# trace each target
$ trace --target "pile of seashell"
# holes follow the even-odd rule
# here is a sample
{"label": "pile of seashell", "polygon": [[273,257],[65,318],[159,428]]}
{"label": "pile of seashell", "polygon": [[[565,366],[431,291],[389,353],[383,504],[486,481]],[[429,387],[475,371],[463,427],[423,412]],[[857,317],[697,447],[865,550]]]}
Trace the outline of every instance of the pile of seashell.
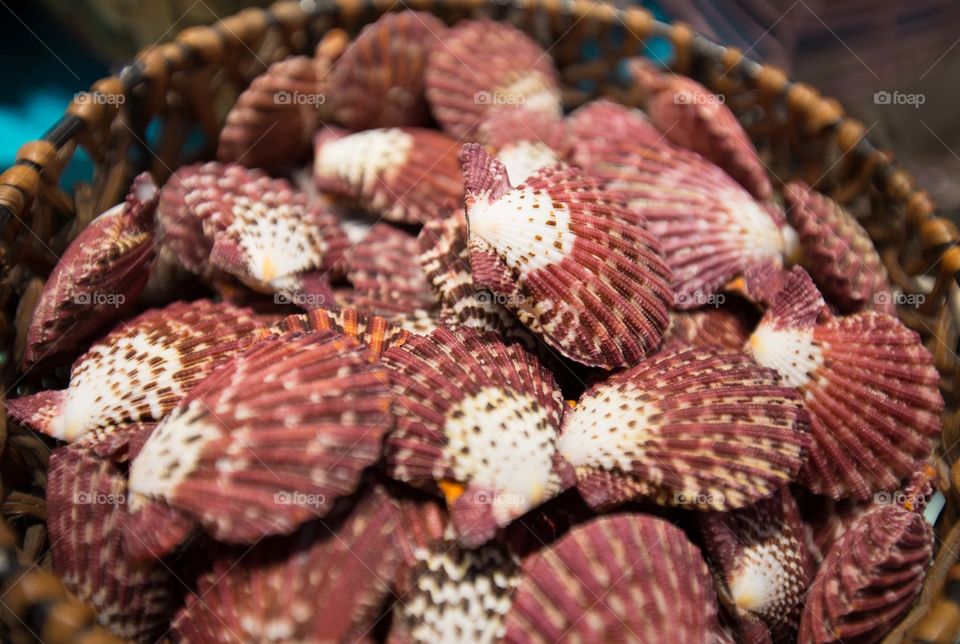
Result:
{"label": "pile of seashell", "polygon": [[[511,25],[468,20],[449,28],[428,14],[406,11],[385,16],[350,41],[341,31],[325,36],[313,57],[299,56],[271,65],[237,100],[221,133],[217,161],[180,168],[161,188],[147,174],[137,177],[125,202],[102,214],[75,239],[46,283],[32,319],[23,367],[40,373],[72,360],[68,384],[6,402],[13,420],[62,441],[51,457],[47,497],[53,568],[115,634],[141,641],[468,641],[875,642],[908,611],[921,586],[935,543],[922,509],[934,491],[932,459],[943,404],[932,356],[896,316],[887,274],[866,232],[849,212],[802,182],[774,188],[753,146],[730,110],[702,86],[635,59],[627,70],[645,94],[644,112],[600,99],[564,115],[557,74],[546,51]],[[313,171],[298,171],[313,146]]]}

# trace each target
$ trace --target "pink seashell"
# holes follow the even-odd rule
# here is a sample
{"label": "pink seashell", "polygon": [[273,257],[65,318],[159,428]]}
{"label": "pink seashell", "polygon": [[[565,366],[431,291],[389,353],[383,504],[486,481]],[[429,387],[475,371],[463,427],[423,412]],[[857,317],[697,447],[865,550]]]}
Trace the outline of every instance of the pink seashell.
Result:
{"label": "pink seashell", "polygon": [[123,547],[122,517],[126,512],[127,485],[123,475],[115,465],[98,457],[87,446],[71,445],[55,449],[51,455],[46,490],[47,514],[52,570],[78,599],[95,610],[100,623],[125,640],[157,642],[166,632],[176,604],[174,577],[167,565],[157,560],[133,562]]}
{"label": "pink seashell", "polygon": [[814,447],[799,480],[812,491],[835,498],[867,499],[877,491],[895,489],[903,478],[921,469],[941,428],[940,415],[944,403],[939,391],[939,375],[919,336],[892,316],[867,310],[847,317],[832,317],[808,274],[799,266],[793,270],[782,292],[778,295],[745,347],[759,363],[779,371],[784,383],[800,391],[811,416]]}
{"label": "pink seashell", "polygon": [[381,317],[359,312],[354,309],[343,309],[336,311],[315,309],[305,314],[288,316],[279,322],[271,331],[282,334],[305,333],[316,331],[334,331],[354,338],[367,347],[371,362],[378,362],[387,348],[402,346],[410,336],[411,332]]}
{"label": "pink seashell", "polygon": [[421,224],[435,218],[444,216],[462,206],[463,182],[457,158],[459,143],[437,131],[420,128],[406,127],[377,129],[350,134],[328,128],[318,133],[315,141],[314,178],[320,191],[338,196],[387,221]]}
{"label": "pink seashell", "polygon": [[667,284],[671,273],[660,258],[658,241],[646,230],[634,222],[616,193],[606,192],[602,183],[562,164],[536,173],[514,189],[509,185],[504,167],[475,144],[466,145],[462,154],[467,192],[470,258],[475,288],[492,291],[522,323],[560,353],[583,364],[610,369],[632,365],[656,348],[668,323],[668,308],[672,295]]}
{"label": "pink seashell", "polygon": [[150,506],[160,506],[198,523],[217,540],[235,543],[254,543],[265,535],[289,533],[309,518],[330,514],[337,499],[355,491],[364,469],[379,460],[382,438],[390,424],[390,399],[385,371],[372,363],[366,349],[354,339],[332,332],[316,332],[294,337],[268,337],[212,374],[159,425],[130,467],[131,531],[151,535],[152,542],[133,544],[138,553],[158,556],[185,536],[182,522],[171,527],[156,519],[168,513],[153,512]]}
{"label": "pink seashell", "polygon": [[497,158],[505,167],[511,184],[519,184],[540,169],[554,165],[564,159],[567,155],[566,133],[562,119],[529,110],[499,110],[491,113],[482,123],[479,130],[480,142],[493,149]]}
{"label": "pink seashell", "polygon": [[671,313],[670,324],[664,337],[663,348],[695,346],[716,346],[732,351],[740,351],[756,326],[758,315],[752,310],[738,302],[732,302],[724,306],[687,311],[675,311]]}
{"label": "pink seashell", "polygon": [[701,528],[705,539],[708,556],[718,570],[724,587],[737,613],[737,618],[747,623],[746,630],[763,629],[759,640],[770,640],[772,635],[776,641],[795,641],[806,591],[814,575],[814,556],[809,547],[798,507],[788,488],[784,487],[773,496],[741,509],[724,513],[708,513],[701,516]]}
{"label": "pink seashell", "polygon": [[672,143],[700,154],[720,167],[743,186],[758,200],[769,200],[772,196],[772,187],[765,168],[741,123],[725,103],[724,99],[691,78],[658,70],[650,60],[635,57],[628,62],[630,77],[648,93],[646,108],[651,120]]}
{"label": "pink seashell", "polygon": [[560,491],[562,484],[555,467],[555,443],[563,403],[553,376],[518,344],[505,345],[496,335],[461,328],[455,331],[440,327],[428,336],[413,336],[401,347],[387,350],[381,362],[390,369],[391,386],[397,398],[395,405],[396,425],[386,442],[387,469],[392,478],[443,491],[462,544],[471,548],[489,540],[498,529]]}
{"label": "pink seashell", "polygon": [[202,300],[191,303],[178,302],[161,309],[153,309],[119,326],[98,341],[73,363],[69,387],[56,391],[45,391],[5,402],[7,411],[14,420],[35,430],[62,440],[75,441],[88,432],[103,431],[130,423],[158,421],[214,369],[264,333],[252,311]]}
{"label": "pink seashell", "polygon": [[646,515],[617,515],[599,518],[574,528],[555,543],[524,562],[522,578],[506,621],[507,631],[503,642],[514,643],[570,641],[593,642],[656,642],[713,643],[718,634],[717,601],[709,571],[699,551],[680,530],[664,520]]}
{"label": "pink seashell", "polygon": [[854,312],[866,308],[892,314],[896,312],[886,269],[868,234],[850,213],[828,197],[816,192],[803,182],[795,181],[785,185],[784,195],[788,220],[797,231],[805,259],[803,263],[827,299],[845,313]]}
{"label": "pink seashell", "polygon": [[474,138],[482,121],[495,111],[522,109],[549,116],[561,116],[562,106],[557,73],[550,58],[534,40],[511,25],[489,20],[461,21],[447,32],[441,42],[432,49],[425,72],[426,95],[434,116],[446,132],[461,140]]}
{"label": "pink seashell", "polygon": [[716,293],[735,277],[744,277],[746,290],[755,299],[765,303],[772,294],[770,285],[780,275],[786,243],[780,228],[784,225],[783,214],[772,204],[760,203],[718,167],[697,154],[670,144],[640,111],[600,100],[581,108],[568,119],[572,161],[593,175],[611,182],[609,188],[622,192],[634,214],[660,241],[664,257],[672,272],[676,308],[687,309],[714,304]]}
{"label": "pink seashell", "polygon": [[370,640],[383,602],[390,596],[389,584],[400,561],[400,553],[394,544],[398,523],[397,507],[382,490],[375,488],[364,495],[348,515],[310,522],[289,536],[268,538],[249,548],[226,549],[216,554],[211,571],[200,576],[196,594],[191,594],[172,625],[181,642],[212,643],[239,641],[260,642],[353,642]]}
{"label": "pink seashell", "polygon": [[430,119],[424,92],[424,71],[430,51],[445,35],[447,27],[438,19],[428,12],[401,11],[387,14],[363,29],[330,72],[330,106],[334,119],[343,126],[353,130],[360,130],[385,127],[426,125]]}
{"label": "pink seashell", "polygon": [[148,172],[135,179],[124,202],[103,213],[81,232],[65,251],[45,283],[29,326],[23,364],[25,371],[41,360],[61,358],[74,353],[86,340],[130,310],[147,281],[148,267],[154,256],[154,216],[159,198],[157,188]]}
{"label": "pink seashell", "polygon": [[808,418],[799,395],[789,387],[780,385],[775,371],[756,365],[748,356],[710,347],[663,350],[625,372],[620,372],[589,388],[571,412],[566,413],[557,451],[577,470],[579,492],[590,505],[598,508],[644,496],[661,505],[726,511],[740,508],[774,493],[779,487],[794,480],[803,464],[808,440]]}
{"label": "pink seashell", "polygon": [[115,463],[125,463],[134,458],[158,423],[146,422],[93,430],[83,434],[74,444],[88,450],[98,458]]}
{"label": "pink seashell", "polygon": [[907,612],[919,592],[933,553],[934,536],[931,528],[920,515],[895,505],[880,505],[859,516],[831,548],[809,590],[801,622],[799,641],[805,643],[819,643],[849,641],[878,642]]}

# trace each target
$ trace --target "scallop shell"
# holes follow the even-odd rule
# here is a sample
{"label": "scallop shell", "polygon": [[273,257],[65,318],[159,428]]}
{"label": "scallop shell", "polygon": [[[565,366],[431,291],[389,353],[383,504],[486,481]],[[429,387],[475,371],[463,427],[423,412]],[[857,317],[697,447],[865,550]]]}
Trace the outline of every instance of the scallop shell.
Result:
{"label": "scallop shell", "polygon": [[35,430],[62,440],[75,441],[86,433],[141,421],[158,421],[214,369],[263,334],[262,328],[251,311],[226,304],[216,304],[202,300],[191,303],[178,302],[161,309],[150,310],[119,326],[97,342],[74,362],[68,387],[64,390],[46,391],[5,402],[7,411],[14,420]]}
{"label": "scallop shell", "polygon": [[316,62],[312,57],[294,56],[271,64],[267,70],[252,80],[248,88],[242,92],[226,116],[224,127],[220,133],[216,157],[222,163],[238,163],[248,167],[257,167],[272,171],[284,169],[305,157],[310,147],[312,138],[323,117],[325,98],[319,85]]}
{"label": "scallop shell", "polygon": [[813,448],[799,480],[812,491],[836,498],[867,499],[877,491],[897,489],[901,479],[921,469],[941,428],[940,414],[944,403],[939,391],[939,375],[919,336],[892,316],[870,310],[844,317],[832,317],[808,274],[797,266],[745,347],[759,363],[779,371],[784,383],[801,391],[812,422]]}
{"label": "scallop shell", "polygon": [[399,551],[394,544],[398,523],[398,509],[381,490],[375,489],[365,495],[347,516],[309,522],[289,536],[268,538],[249,548],[234,548],[217,554],[210,571],[200,576],[196,594],[190,595],[172,625],[181,641],[198,643],[251,642],[345,642],[370,641],[382,602],[390,596],[388,585],[400,561]]}
{"label": "scallop shell", "polygon": [[826,298],[844,313],[855,312],[865,308],[896,314],[886,269],[868,234],[851,214],[830,198],[815,191],[800,180],[785,185],[784,195],[788,220],[797,232],[805,259],[804,264]]}
{"label": "scallop shell", "polygon": [[331,90],[330,99],[333,116],[338,123],[352,130],[362,130],[383,127],[426,125],[430,119],[424,91],[424,71],[430,51],[445,34],[447,27],[431,13],[408,11],[387,14],[364,28],[343,55],[331,72],[330,79]]}
{"label": "scallop shell", "polygon": [[105,326],[120,318],[132,307],[147,281],[147,267],[154,257],[154,217],[159,199],[158,190],[149,173],[143,173],[135,179],[124,202],[103,213],[84,229],[68,247],[52,271],[41,292],[27,332],[27,343],[23,361],[24,371],[40,361],[71,354]]}
{"label": "scallop shell", "polygon": [[395,479],[441,490],[445,496],[462,543],[470,548],[489,540],[498,529],[558,492],[562,485],[555,466],[555,443],[563,403],[553,376],[519,345],[505,345],[496,335],[464,329],[451,330],[441,326],[429,336],[413,336],[401,347],[387,350],[381,362],[390,369],[391,386],[395,394],[396,425],[386,442],[387,471]]}
{"label": "scallop shell", "polygon": [[799,642],[879,641],[907,612],[919,592],[933,553],[934,536],[931,528],[920,515],[895,505],[880,505],[859,516],[831,548],[809,590],[801,622]]}
{"label": "scallop shell", "polygon": [[139,551],[159,555],[184,537],[182,522],[173,527],[156,518],[165,514],[151,511],[150,506],[163,506],[202,525],[215,539],[233,543],[254,543],[265,535],[289,533],[311,517],[329,515],[336,500],[355,491],[365,468],[379,460],[382,439],[390,424],[390,398],[385,371],[371,363],[367,350],[354,339],[332,332],[315,332],[296,337],[268,337],[212,374],[159,425],[130,467],[131,531],[153,536]]}
{"label": "scallop shell", "polygon": [[513,26],[492,20],[461,21],[447,32],[442,41],[432,49],[425,72],[426,95],[434,116],[446,132],[462,140],[475,138],[481,122],[494,111],[520,109],[532,111],[548,116],[561,116],[562,108],[558,76],[550,57],[534,40]]}
{"label": "scallop shell", "polygon": [[643,515],[616,515],[598,518],[575,528],[548,548],[524,561],[522,578],[506,621],[507,631],[503,642],[516,643],[569,641],[590,642],[655,642],[714,643],[717,631],[717,602],[710,574],[700,552],[679,529],[662,519]]}
{"label": "scallop shell", "polygon": [[437,131],[420,128],[407,127],[376,129],[350,134],[328,128],[318,133],[315,142],[314,179],[320,191],[338,196],[387,221],[418,224],[446,215],[462,205],[463,183],[457,157],[459,146],[457,141]]}
{"label": "scallop shell", "polygon": [[740,508],[774,493],[779,487],[794,480],[803,464],[808,440],[808,416],[796,391],[781,384],[774,370],[758,366],[746,355],[709,347],[664,350],[628,370],[611,376],[588,389],[572,411],[566,413],[557,451],[577,470],[579,491],[590,506],[599,507],[646,496],[658,504],[725,511]]}
{"label": "scallop shell", "polygon": [[687,311],[675,311],[671,313],[670,324],[664,337],[663,347],[708,346],[716,346],[732,351],[740,351],[755,327],[757,315],[746,307],[734,303],[725,306]]}
{"label": "scallop shell", "polygon": [[497,158],[505,167],[511,184],[518,184],[540,169],[551,166],[561,161],[567,155],[566,132],[562,119],[526,110],[493,111],[481,124],[479,132],[480,142],[493,149]]}
{"label": "scallop shell", "polygon": [[720,573],[720,577],[739,619],[748,622],[760,622],[752,627],[766,630],[768,640],[772,637],[777,641],[795,641],[806,590],[813,578],[815,568],[814,556],[809,547],[798,507],[788,488],[784,487],[771,497],[744,508],[730,512],[704,514],[700,519],[708,556]]}
{"label": "scallop shell", "polygon": [[670,272],[660,257],[658,240],[634,221],[615,193],[607,192],[601,182],[560,164],[536,173],[514,189],[509,185],[503,165],[488,155],[478,144],[467,144],[462,154],[467,190],[470,259],[475,287],[494,292],[522,323],[560,353],[583,364],[611,369],[633,365],[657,347],[668,322]]}
{"label": "scallop shell", "polygon": [[108,461],[99,458],[84,446],[72,445],[58,448],[51,455],[46,489],[47,515],[52,569],[76,597],[94,609],[100,623],[125,640],[151,642],[159,640],[164,634],[175,609],[174,579],[167,565],[157,560],[133,562],[125,552],[121,518],[126,512],[126,483],[120,470]]}
{"label": "scallop shell", "polygon": [[785,223],[782,212],[772,204],[758,202],[722,170],[697,154],[669,144],[640,111],[599,100],[579,110],[569,118],[572,161],[593,175],[609,181],[610,187],[625,195],[634,214],[660,240],[665,260],[672,270],[676,309],[688,309],[716,303],[716,293],[735,277],[744,277],[747,292],[755,299],[765,303],[774,293],[770,286],[781,272],[786,243],[781,229]]}
{"label": "scallop shell", "polygon": [[700,154],[721,168],[759,200],[769,200],[772,196],[772,187],[765,168],[741,123],[726,104],[722,95],[717,95],[689,77],[664,72],[658,69],[648,59],[636,58],[627,62],[631,79],[647,91],[646,111],[653,123],[672,143]]}
{"label": "scallop shell", "polygon": [[118,427],[111,427],[85,432],[74,444],[84,448],[88,450],[99,458],[114,463],[125,463],[134,458],[158,423],[131,423]]}
{"label": "scallop shell", "polygon": [[360,312],[354,309],[344,309],[337,311],[316,309],[305,314],[288,316],[276,324],[272,331],[283,334],[304,333],[316,331],[334,331],[354,338],[366,346],[371,362],[378,362],[384,352],[387,348],[402,346],[411,335],[409,331],[380,317]]}

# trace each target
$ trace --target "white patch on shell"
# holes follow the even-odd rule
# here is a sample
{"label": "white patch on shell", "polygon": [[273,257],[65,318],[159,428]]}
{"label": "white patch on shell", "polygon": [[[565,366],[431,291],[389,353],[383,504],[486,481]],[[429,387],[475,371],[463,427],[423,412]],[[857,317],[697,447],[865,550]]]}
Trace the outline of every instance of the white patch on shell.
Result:
{"label": "white patch on shell", "polygon": [[493,491],[496,495],[492,502],[495,515],[514,517],[539,504],[546,494],[555,446],[555,431],[548,422],[546,412],[532,396],[519,394],[496,387],[487,387],[464,399],[447,413],[445,432],[448,438],[447,450],[456,479]]}
{"label": "white patch on shell", "polygon": [[[176,376],[182,369],[179,351],[175,348],[151,341],[144,333],[130,336],[119,336],[112,343],[93,346],[71,375],[71,381],[66,393],[62,415],[52,422],[53,435],[61,440],[74,441],[88,431],[114,423],[123,424],[132,419],[140,419],[147,410],[153,420],[159,420],[165,412],[159,392],[168,390],[180,395],[186,393]],[[140,396],[129,395],[134,388]],[[152,383],[153,387],[148,390],[143,387]]]}
{"label": "white patch on shell", "polygon": [[566,206],[554,207],[553,200],[545,190],[535,191],[529,188],[511,190],[492,203],[481,198],[470,207],[468,214],[470,235],[483,241],[502,257],[508,266],[518,268],[524,274],[561,262],[572,250],[576,237],[570,229],[571,215]]}
{"label": "white patch on shell", "polygon": [[516,185],[521,183],[528,177],[538,170],[556,163],[560,160],[552,148],[541,142],[527,141],[522,140],[502,147],[497,153],[497,158],[505,167],[511,184]]}
{"label": "white patch on shell", "polygon": [[753,543],[745,547],[736,571],[732,573],[729,585],[732,598],[739,609],[759,614],[767,618],[773,618],[805,590],[802,583],[802,562],[794,544],[785,534],[781,533],[759,543]]}
{"label": "white patch on shell", "polygon": [[337,177],[365,191],[372,191],[377,180],[384,172],[401,167],[406,163],[414,145],[414,137],[408,133],[396,128],[364,131],[326,142],[320,148],[315,160],[315,175],[319,177]]}
{"label": "white patch on shell", "polygon": [[129,476],[130,505],[131,511],[136,511],[147,498],[169,499],[179,485],[194,471],[205,446],[222,435],[219,425],[201,401],[194,401],[181,411],[176,411],[157,427],[146,441],[141,451],[131,464]]}
{"label": "white patch on shell", "polygon": [[735,223],[739,229],[739,234],[750,243],[745,244],[745,252],[761,257],[777,257],[782,255],[786,248],[786,243],[781,230],[766,211],[744,191],[737,186],[737,191],[727,190],[717,197],[722,202],[728,202],[735,205]]}
{"label": "white patch on shell", "polygon": [[562,115],[562,103],[561,98],[552,82],[539,71],[531,70],[509,84],[498,89],[494,93],[494,101],[504,100],[509,107],[515,104],[522,109],[558,115]]}
{"label": "white patch on shell", "polygon": [[[639,400],[641,391],[630,383],[624,383],[617,387],[602,388],[583,398],[570,416],[558,441],[558,452],[574,467],[598,467],[606,470],[619,469],[626,471],[632,470],[632,464],[638,457],[646,438],[649,416],[654,412]],[[630,407],[626,412],[621,408],[626,403]]]}
{"label": "white patch on shell", "polygon": [[760,365],[777,370],[786,385],[797,388],[804,388],[823,364],[823,350],[814,340],[814,329],[776,329],[772,324],[760,324],[747,343],[746,349]]}

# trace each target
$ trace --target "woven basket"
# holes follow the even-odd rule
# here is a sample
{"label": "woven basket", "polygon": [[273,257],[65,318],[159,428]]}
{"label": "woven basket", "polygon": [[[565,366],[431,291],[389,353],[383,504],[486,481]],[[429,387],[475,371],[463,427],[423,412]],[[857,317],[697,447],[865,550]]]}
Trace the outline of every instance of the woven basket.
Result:
{"label": "woven basket", "polygon": [[[319,0],[312,2],[279,1],[267,10],[248,9],[208,27],[190,27],[172,41],[145,50],[116,76],[100,80],[68,106],[65,115],[43,138],[20,147],[15,166],[0,175],[0,331],[4,343],[0,362],[5,394],[12,396],[44,385],[31,374],[17,371],[27,327],[45,277],[64,248],[95,215],[121,199],[135,173],[149,168],[161,182],[183,163],[211,157],[225,112],[250,80],[272,62],[297,53],[310,53],[322,34],[337,26],[352,34],[387,11],[407,8],[432,11],[449,22],[483,15],[513,23],[545,44],[561,72],[568,109],[602,93],[628,104],[638,104],[638,90],[618,84],[617,61],[643,53],[651,38],[664,38],[674,46],[673,70],[693,77],[720,94],[744,123],[777,181],[800,177],[856,212],[873,237],[895,284],[908,294],[924,294],[922,305],[901,310],[902,321],[922,335],[940,370],[946,407],[941,446],[942,486],[948,502],[936,526],[938,555],[915,607],[887,641],[952,642],[960,628],[960,607],[948,597],[960,597],[960,522],[960,465],[955,468],[960,434],[960,362],[954,352],[960,328],[960,250],[956,226],[936,215],[936,205],[887,152],[871,146],[863,123],[845,116],[842,106],[808,86],[693,33],[683,24],[664,25],[640,8],[621,9],[588,0],[497,0],[411,1],[408,5],[380,0]],[[50,443],[8,422],[0,406],[0,448],[2,452],[0,550],[0,641],[94,642],[115,641],[46,569],[45,505],[42,497]],[[80,145],[94,159],[94,177],[70,196],[59,189],[57,179]],[[195,129],[204,136],[197,146]]]}

